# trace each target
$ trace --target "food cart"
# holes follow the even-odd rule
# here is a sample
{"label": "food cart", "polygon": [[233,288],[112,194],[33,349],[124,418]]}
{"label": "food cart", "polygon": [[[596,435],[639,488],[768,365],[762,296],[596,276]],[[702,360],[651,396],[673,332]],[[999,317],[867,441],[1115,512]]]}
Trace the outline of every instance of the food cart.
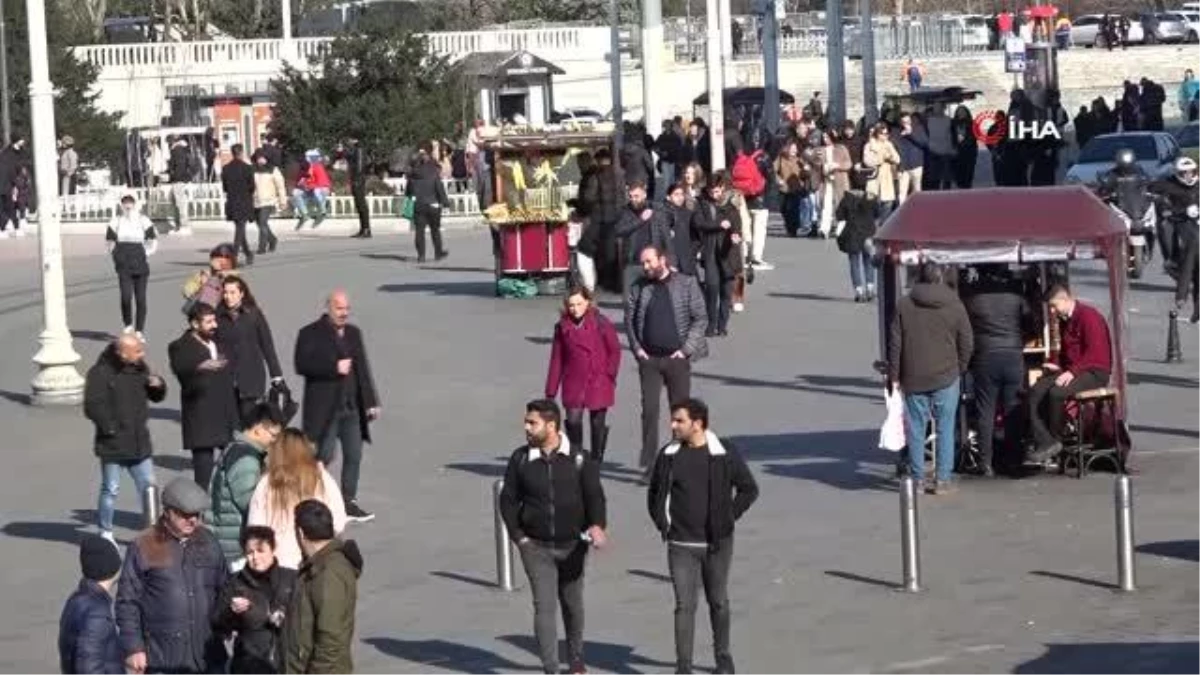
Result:
{"label": "food cart", "polygon": [[568,201],[576,196],[581,178],[578,156],[612,145],[613,124],[573,124],[540,128],[509,126],[483,129],[479,145],[492,153],[493,203],[482,207],[487,224],[499,234],[500,247],[496,262],[497,289],[503,279],[516,279],[535,286],[538,294],[556,294],[565,291],[571,270],[571,247],[568,224],[571,211]]}
{"label": "food cart", "polygon": [[[997,188],[962,191],[924,192],[913,195],[889,217],[874,238],[881,264],[879,316],[881,362],[887,358],[890,325],[897,303],[904,291],[900,273],[903,268],[925,262],[962,266],[995,263],[1017,266],[1031,285],[1042,314],[1039,329],[1026,340],[1025,353],[1031,382],[1040,376],[1042,364],[1059,349],[1057,327],[1040,295],[1053,283],[1067,281],[1069,265],[1072,261],[1105,260],[1109,293],[1109,319],[1114,356],[1109,389],[1115,390],[1112,440],[1119,469],[1123,469],[1131,445],[1128,432],[1129,406],[1126,365],[1128,324],[1123,307],[1127,284],[1125,258],[1125,227],[1104,203],[1082,186],[1040,188]],[[1079,476],[1086,470],[1086,463],[1076,467]]]}

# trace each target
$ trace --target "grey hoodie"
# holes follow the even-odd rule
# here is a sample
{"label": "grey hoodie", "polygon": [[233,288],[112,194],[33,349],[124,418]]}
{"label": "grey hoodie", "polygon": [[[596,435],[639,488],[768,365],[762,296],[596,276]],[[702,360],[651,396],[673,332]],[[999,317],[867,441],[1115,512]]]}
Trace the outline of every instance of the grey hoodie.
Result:
{"label": "grey hoodie", "polygon": [[945,388],[968,369],[973,350],[973,335],[967,313],[955,290],[941,284],[918,283],[914,285],[909,295],[899,301],[891,326],[888,353],[889,379],[898,382],[905,393],[923,393]]}

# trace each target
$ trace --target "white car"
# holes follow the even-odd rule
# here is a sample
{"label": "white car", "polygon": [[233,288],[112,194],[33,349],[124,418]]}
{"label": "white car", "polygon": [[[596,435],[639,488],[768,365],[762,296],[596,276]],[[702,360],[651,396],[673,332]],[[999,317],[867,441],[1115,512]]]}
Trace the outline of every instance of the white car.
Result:
{"label": "white car", "polygon": [[572,123],[584,123],[595,124],[603,121],[604,117],[600,112],[591,109],[579,107],[571,107],[560,111],[553,112],[550,117],[550,122],[555,124]]}
{"label": "white car", "polygon": [[1098,184],[1099,176],[1113,168],[1116,156],[1119,150],[1127,148],[1134,152],[1137,163],[1150,178],[1156,180],[1172,175],[1174,162],[1179,153],[1179,147],[1174,137],[1165,132],[1139,131],[1105,134],[1093,138],[1082,148],[1076,161],[1067,171],[1065,178],[1067,184],[1079,184],[1094,187]]}
{"label": "white car", "polygon": [[[1086,46],[1105,47],[1105,38],[1100,33],[1100,26],[1104,15],[1094,14],[1079,16],[1073,23],[1070,34],[1072,44],[1079,46]],[[1145,41],[1144,31],[1139,20],[1131,19],[1128,39],[1130,44],[1141,44]]]}

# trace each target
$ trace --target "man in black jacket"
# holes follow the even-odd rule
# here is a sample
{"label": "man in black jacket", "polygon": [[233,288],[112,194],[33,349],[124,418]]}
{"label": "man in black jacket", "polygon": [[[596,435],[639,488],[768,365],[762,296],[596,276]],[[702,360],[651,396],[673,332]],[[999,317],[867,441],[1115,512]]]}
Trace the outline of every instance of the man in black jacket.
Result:
{"label": "man in black jacket", "polygon": [[555,401],[540,399],[527,403],[524,425],[527,444],[514,451],[507,464],[500,500],[501,513],[510,537],[517,543],[532,591],[535,612],[534,629],[545,673],[558,673],[558,644],[556,628],[557,601],[562,601],[570,672],[585,673],[583,654],[583,628],[584,622],[583,579],[588,542],[600,549],[606,544],[606,504],[597,464],[578,448],[572,448],[568,439],[561,431],[561,413]]}
{"label": "man in black jacket", "polygon": [[207,489],[213,472],[215,449],[224,446],[232,439],[233,431],[238,425],[238,413],[233,374],[229,358],[216,339],[217,319],[215,310],[207,304],[197,303],[189,313],[190,328],[168,346],[170,366],[180,383],[182,446],[192,452],[194,481]]}
{"label": "man in black jacket", "polygon": [[351,136],[347,141],[344,151],[344,157],[347,164],[351,193],[359,221],[359,231],[352,237],[357,238],[372,238],[370,219],[369,206],[366,197],[366,182],[369,172],[365,154],[361,149],[359,139],[355,136]]}
{"label": "man in black jacket", "polygon": [[[231,145],[232,160],[222,168],[221,177],[222,187],[226,197],[226,219],[233,222],[235,226],[234,249],[244,252],[244,265],[253,265],[253,254],[249,247],[246,232],[246,223],[254,218],[254,202],[255,182],[254,169],[244,158],[244,147],[240,144]],[[259,242],[260,247],[264,246],[265,242]]]}
{"label": "man in black jacket", "polygon": [[654,466],[647,496],[649,514],[661,536],[668,544],[668,563],[675,594],[675,636],[678,673],[692,673],[695,617],[699,587],[703,585],[709,607],[717,673],[734,673],[734,666],[730,650],[730,629],[731,617],[727,589],[733,549],[734,524],[758,498],[758,487],[746,463],[730,443],[709,430],[709,413],[707,405],[698,399],[689,399],[673,405],[671,423],[674,440],[660,452]]}
{"label": "man in black jacket", "polygon": [[141,499],[145,498],[146,489],[154,483],[151,438],[148,429],[149,401],[160,402],[165,398],[167,387],[163,378],[153,373],[144,360],[145,344],[133,334],[126,333],[108,346],[86,375],[84,408],[85,416],[95,425],[94,452],[100,461],[102,481],[98,507],[98,525],[102,536],[112,541],[114,508],[120,484],[120,470],[125,469],[132,477]]}
{"label": "man in black jacket", "polygon": [[375,516],[357,504],[357,494],[364,442],[371,442],[369,423],[378,418],[381,410],[361,330],[350,322],[350,303],[346,291],[336,290],[328,297],[326,314],[301,329],[296,340],[294,361],[295,371],[305,379],[302,416],[304,432],[318,447],[318,457],[340,484],[348,518],[360,522],[372,520]]}
{"label": "man in black jacket", "polygon": [[628,290],[642,273],[639,255],[647,246],[653,246],[663,251],[670,251],[670,230],[662,208],[653,208],[648,201],[648,186],[641,178],[630,182],[627,187],[629,200],[621,215],[616,227],[616,234],[623,242],[623,287]]}
{"label": "man in black jacket", "polygon": [[167,167],[168,178],[171,186],[171,198],[175,219],[175,225],[174,232],[185,236],[191,234],[190,219],[188,212],[188,206],[190,198],[189,185],[197,172],[197,160],[185,139],[174,139],[170,145],[169,155]]}
{"label": "man in black jacket", "polygon": [[450,205],[441,176],[441,169],[437,162],[432,159],[432,147],[428,144],[423,144],[407,178],[406,187],[406,197],[413,199],[413,227],[415,235],[415,245],[418,256],[418,263],[424,263],[426,259],[425,233],[428,228],[433,244],[436,261],[444,260],[449,254],[443,245],[441,230],[442,211]]}

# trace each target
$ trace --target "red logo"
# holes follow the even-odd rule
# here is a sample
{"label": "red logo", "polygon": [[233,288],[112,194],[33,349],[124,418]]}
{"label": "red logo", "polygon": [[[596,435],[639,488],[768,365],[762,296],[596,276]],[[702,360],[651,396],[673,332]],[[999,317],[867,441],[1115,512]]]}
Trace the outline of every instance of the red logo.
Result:
{"label": "red logo", "polygon": [[972,132],[976,139],[989,147],[997,145],[1006,138],[1008,131],[1008,122],[1005,115],[1000,111],[986,111],[977,114],[973,119]]}

